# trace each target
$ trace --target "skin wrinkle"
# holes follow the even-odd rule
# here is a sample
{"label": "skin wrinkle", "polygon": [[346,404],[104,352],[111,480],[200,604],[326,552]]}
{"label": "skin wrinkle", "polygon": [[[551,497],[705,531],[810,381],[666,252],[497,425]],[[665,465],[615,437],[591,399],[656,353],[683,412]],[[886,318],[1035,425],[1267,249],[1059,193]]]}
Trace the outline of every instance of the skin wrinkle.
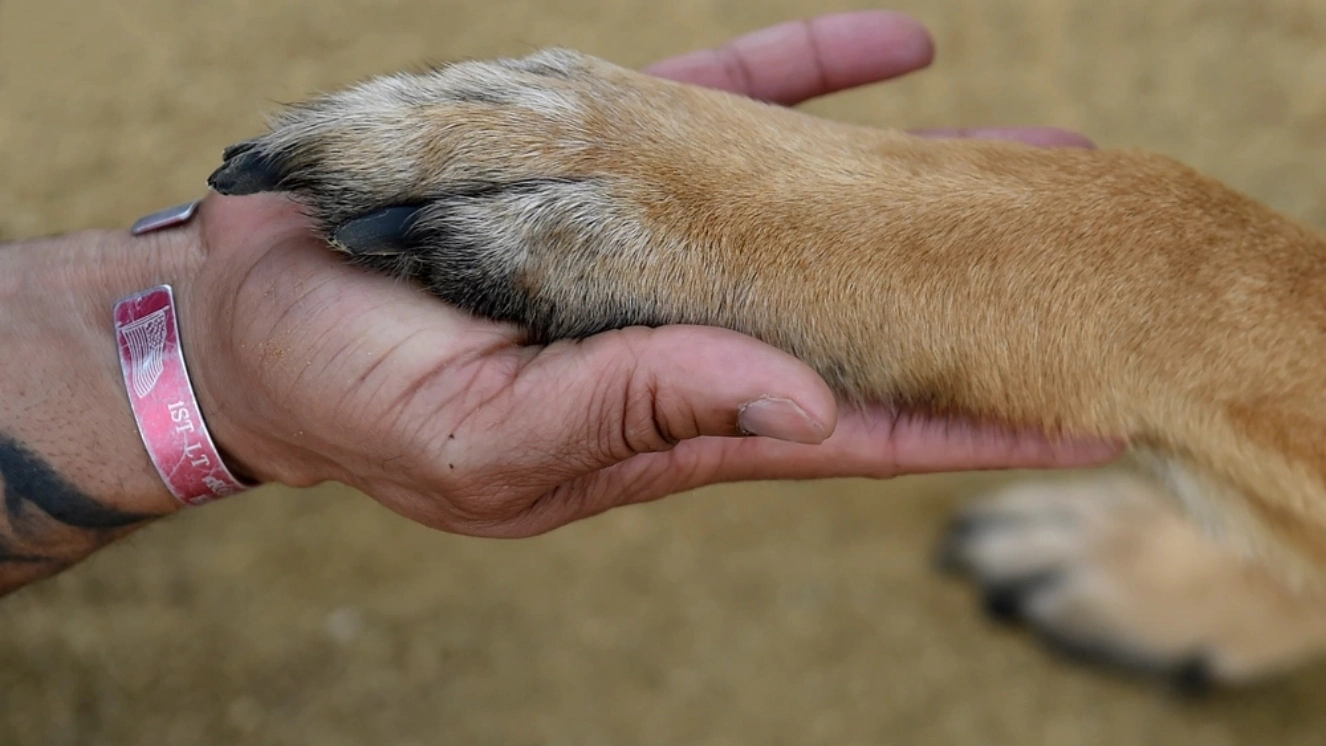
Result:
{"label": "skin wrinkle", "polygon": [[645,450],[634,446],[631,440],[624,441],[637,453],[669,451],[673,449],[681,442],[705,431],[699,420],[699,412],[683,407],[680,412],[689,414],[691,418],[683,432],[679,433],[679,428],[669,424],[671,420],[665,413],[665,408],[670,402],[664,401],[664,395],[669,389],[659,381],[653,367],[641,365],[640,347],[633,347],[630,358],[631,370],[627,379],[632,388],[628,390],[623,400],[629,403],[638,399],[631,399],[632,391],[639,387],[639,373],[643,371],[646,376],[644,384],[644,398],[638,400],[649,403],[649,415],[648,419],[627,417],[624,421],[624,425],[632,421],[645,421],[649,423],[653,432],[657,437],[658,447]]}
{"label": "skin wrinkle", "polygon": [[825,57],[822,53],[817,35],[815,31],[813,18],[800,21],[799,25],[803,28],[807,43],[812,52],[810,56],[811,66],[814,71],[819,89],[824,90],[831,90],[833,87],[830,82],[824,62]]}
{"label": "skin wrinkle", "polygon": [[49,564],[56,564],[60,561],[54,558],[33,555],[23,555],[11,553],[9,549],[0,541],[0,567],[7,563],[16,564],[34,565]]}
{"label": "skin wrinkle", "polygon": [[[445,360],[418,377],[414,385],[399,393],[397,399],[382,409],[396,412],[395,419],[402,420],[406,419],[421,391],[441,376],[445,370],[448,377],[455,376],[457,371],[466,369],[474,360],[488,359],[492,352],[508,346],[509,341],[499,335],[493,342],[491,347],[478,348],[466,355]],[[389,360],[394,353],[419,335],[426,334],[426,330],[417,330],[405,339],[403,339],[388,351],[363,374],[359,377],[358,384],[365,383],[371,374]],[[453,399],[447,399],[438,404],[439,411],[446,409]],[[479,370],[472,376],[471,382],[483,378]],[[460,392],[468,391],[470,386],[460,386]],[[512,374],[503,378],[514,378],[517,373],[512,370]]]}
{"label": "skin wrinkle", "polygon": [[[0,569],[5,563],[22,564],[39,564],[57,562],[54,558],[31,554],[20,554],[17,549],[13,548],[2,534],[3,527],[0,527]],[[0,489],[6,484],[3,473],[0,473]],[[11,529],[18,528],[11,525]]]}
{"label": "skin wrinkle", "polygon": [[[370,378],[396,355],[413,340],[424,332],[417,331],[398,341],[377,357],[373,364],[359,374],[355,383],[356,387],[364,386]],[[354,354],[342,352],[332,356],[333,362],[343,354]]]}
{"label": "skin wrinkle", "polygon": [[[389,408],[397,413],[397,417],[403,417],[416,408],[414,404],[423,391],[445,374],[451,381],[458,371],[468,367],[463,362],[458,365],[456,360],[444,359],[429,368],[401,391],[396,405]],[[455,388],[460,396],[471,390],[474,381],[482,380],[477,370],[469,383]],[[439,412],[446,409],[446,405],[455,399],[452,397],[428,407]],[[451,428],[453,433],[459,429],[460,422]],[[484,400],[490,400],[494,397],[489,397]]]}
{"label": "skin wrinkle", "polygon": [[[302,279],[295,284],[299,286],[302,292],[294,301],[287,305],[277,317],[268,327],[267,333],[261,336],[268,341],[278,336],[278,330],[287,317],[296,312],[303,301],[307,299],[310,295],[331,282],[331,278],[322,278],[318,284],[310,288],[306,286],[307,279]],[[263,367],[280,364],[280,361],[273,361],[269,355],[279,354],[282,348],[269,346],[263,352],[260,361]],[[242,289],[250,287],[250,279],[260,264],[256,262],[249,265],[244,276],[236,286]],[[235,304],[238,300],[241,293],[236,293],[231,296],[229,307],[233,318]],[[264,298],[275,291],[271,289],[263,289],[259,294]]]}
{"label": "skin wrinkle", "polygon": [[[312,369],[312,360],[306,360],[300,368],[300,372],[292,379],[289,390],[284,392],[286,397],[293,399],[301,392],[309,388],[305,385],[305,378],[311,375],[317,375]],[[326,327],[315,337],[306,338],[312,340],[311,345],[315,350],[324,340],[337,336],[339,331],[333,327]],[[324,369],[331,366],[333,360],[326,360],[324,364]],[[344,348],[339,352],[344,352]]]}
{"label": "skin wrinkle", "polygon": [[729,43],[714,51],[719,58],[721,66],[728,71],[729,78],[736,81],[735,89],[751,91],[753,96],[756,90],[753,84],[754,78],[743,54],[736,48],[734,43]]}
{"label": "skin wrinkle", "polygon": [[[679,428],[669,425],[670,419],[664,415],[665,403],[661,395],[664,390],[658,384],[658,380],[649,374],[644,385],[645,392],[642,401],[649,408],[649,417],[643,420],[651,424],[650,431],[657,436],[658,448],[650,450],[670,450],[683,440],[692,437],[703,431],[696,419],[696,413],[692,411],[690,420],[682,431],[682,435],[678,435]],[[633,389],[640,387],[633,372],[630,385]],[[632,444],[632,450],[638,453],[643,451]]]}
{"label": "skin wrinkle", "polygon": [[897,409],[887,408],[886,411],[891,415],[884,419],[882,423],[874,419],[867,419],[867,431],[872,432],[877,429],[883,429],[886,433],[882,439],[884,443],[888,444],[891,450],[884,455],[885,463],[894,463],[898,457],[897,448],[897,440],[894,436],[897,431],[901,414]]}
{"label": "skin wrinkle", "polygon": [[[606,403],[623,402],[622,409],[615,408],[610,416],[596,411],[593,421],[599,423],[614,422],[620,425],[612,431],[601,425],[595,439],[601,446],[603,455],[599,457],[601,463],[615,463],[639,454],[666,451],[674,447],[680,439],[670,431],[660,409],[659,394],[661,390],[656,379],[651,374],[642,383],[639,371],[650,369],[641,367],[638,351],[632,345],[632,355],[620,358],[616,363],[626,371],[605,377],[593,401]],[[614,380],[624,380],[627,388],[615,397],[612,392],[601,387]],[[633,409],[647,410],[647,416],[637,416],[632,413]],[[615,437],[608,432],[615,432]]]}
{"label": "skin wrinkle", "polygon": [[[388,408],[394,411],[394,420],[388,420],[389,425],[396,421],[408,421],[411,415],[420,411],[415,403],[426,388],[440,376],[442,367],[447,367],[447,380],[450,385],[451,395],[439,401],[430,403],[429,409],[434,415],[417,419],[417,429],[409,435],[408,442],[421,443],[427,451],[437,450],[427,460],[436,467],[444,480],[448,477],[446,473],[453,470],[449,465],[444,471],[442,464],[453,465],[464,458],[464,450],[458,435],[464,430],[469,420],[468,415],[444,428],[450,433],[445,437],[426,437],[424,430],[434,428],[445,418],[448,411],[454,409],[456,399],[465,400],[467,405],[460,410],[469,413],[482,411],[486,405],[503,396],[509,396],[511,387],[518,380],[514,367],[520,364],[514,362],[512,372],[503,371],[499,376],[489,375],[489,366],[494,364],[494,358],[482,354],[477,361],[469,356],[447,361],[418,379],[418,386],[409,387],[395,406]],[[468,395],[479,387],[480,382],[495,379],[505,381],[490,394],[482,396],[477,404],[471,405]],[[455,385],[464,371],[470,371],[467,382]],[[461,448],[461,459],[449,452],[457,447]]]}
{"label": "skin wrinkle", "polygon": [[[616,380],[616,376],[607,376],[596,386],[593,401],[602,403],[603,412],[597,412],[594,421],[599,423],[610,422],[618,424],[615,428],[597,427],[595,440],[600,455],[596,458],[603,463],[615,463],[640,453],[667,449],[662,446],[672,439],[660,430],[657,410],[652,400],[642,399],[639,394],[640,383],[637,377],[638,359],[633,355],[630,359],[629,371],[621,377],[625,382],[625,388],[618,397],[610,387],[610,381]],[[633,408],[649,412],[643,417],[631,416]],[[621,408],[613,405],[617,402],[622,402]]]}
{"label": "skin wrinkle", "polygon": [[[229,295],[225,304],[225,313],[221,315],[220,322],[227,325],[233,324],[233,319],[238,318],[237,307],[241,294],[237,292]],[[250,262],[246,268],[244,274],[237,284],[237,288],[247,288],[259,264],[258,262]],[[267,357],[267,350],[264,349],[259,362],[265,367],[270,363]],[[283,313],[289,313],[289,309]]]}

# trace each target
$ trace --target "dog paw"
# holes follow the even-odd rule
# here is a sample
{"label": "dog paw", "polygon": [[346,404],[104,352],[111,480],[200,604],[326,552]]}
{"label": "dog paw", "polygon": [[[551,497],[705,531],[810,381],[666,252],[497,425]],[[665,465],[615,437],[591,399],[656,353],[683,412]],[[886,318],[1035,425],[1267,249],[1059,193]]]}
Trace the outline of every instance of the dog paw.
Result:
{"label": "dog paw", "polygon": [[356,262],[397,276],[418,280],[443,299],[490,318],[544,325],[545,336],[574,336],[598,329],[564,328],[557,321],[609,326],[620,319],[593,319],[590,313],[559,319],[550,296],[537,292],[541,262],[556,256],[570,266],[591,264],[594,252],[640,240],[641,227],[613,187],[602,150],[608,139],[594,129],[608,126],[602,104],[613,86],[604,77],[611,66],[569,51],[551,50],[522,59],[459,63],[421,73],[386,76],[290,108],[274,117],[269,133],[226,148],[223,165],[209,177],[209,186],[226,196],[286,191],[305,205],[331,244],[349,254]]}
{"label": "dog paw", "polygon": [[1018,484],[971,507],[954,520],[940,547],[942,565],[968,576],[982,591],[986,610],[998,620],[1025,622],[1053,647],[1076,656],[1166,678],[1183,691],[1199,691],[1213,684],[1234,684],[1263,679],[1296,666],[1326,646],[1326,606],[1314,598],[1300,596],[1259,568],[1210,542],[1169,505],[1155,487],[1136,478],[1113,474],[1079,482]]}
{"label": "dog paw", "polygon": [[739,320],[714,318],[717,296],[729,310],[734,296],[703,252],[737,242],[724,232],[734,222],[712,215],[710,206],[734,204],[724,194],[705,193],[706,184],[746,191],[758,162],[722,158],[737,143],[758,148],[758,129],[739,125],[743,115],[767,128],[767,119],[748,110],[776,110],[742,98],[656,80],[577,53],[552,49],[521,59],[458,63],[426,72],[381,77],[291,108],[275,117],[268,133],[230,147],[208,184],[223,195],[242,195],[268,191],[288,192],[305,205],[330,242],[363,265],[421,282],[442,299],[481,315],[524,325],[534,338],[576,337],[633,324],[712,323],[741,327]]}
{"label": "dog paw", "polygon": [[267,134],[229,146],[223,153],[224,164],[209,177],[209,185],[222,194],[241,195],[269,191],[295,192],[309,201],[317,217],[333,228],[385,205],[423,205],[429,199],[545,178],[579,179],[593,174],[570,161],[590,144],[583,142],[598,80],[590,65],[611,66],[569,51],[549,50],[524,59],[457,63],[424,72],[384,76],[291,107],[273,117]]}

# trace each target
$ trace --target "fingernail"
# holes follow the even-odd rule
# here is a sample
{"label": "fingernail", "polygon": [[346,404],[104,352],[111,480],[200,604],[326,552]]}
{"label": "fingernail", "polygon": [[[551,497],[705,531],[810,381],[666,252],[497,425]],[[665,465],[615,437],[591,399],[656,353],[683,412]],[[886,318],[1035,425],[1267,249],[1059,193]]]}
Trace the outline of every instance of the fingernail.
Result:
{"label": "fingernail", "polygon": [[804,444],[819,444],[825,440],[824,428],[792,400],[780,397],[765,397],[738,406],[738,427],[745,434]]}
{"label": "fingernail", "polygon": [[175,206],[158,211],[137,220],[130,229],[131,235],[140,235],[181,225],[189,222],[194,216],[201,201],[196,200],[191,202]]}

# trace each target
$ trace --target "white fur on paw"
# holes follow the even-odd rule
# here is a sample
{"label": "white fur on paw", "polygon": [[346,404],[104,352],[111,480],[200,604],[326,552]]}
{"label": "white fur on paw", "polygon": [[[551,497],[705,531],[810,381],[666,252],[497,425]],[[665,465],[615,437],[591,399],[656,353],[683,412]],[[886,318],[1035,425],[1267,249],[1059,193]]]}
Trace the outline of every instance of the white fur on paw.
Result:
{"label": "white fur on paw", "polygon": [[984,591],[987,608],[998,618],[1023,620],[1056,647],[1137,670],[1172,675],[1184,686],[1202,686],[1206,681],[1237,682],[1265,677],[1305,660],[1326,643],[1326,607],[1293,594],[1271,576],[1211,542],[1175,510],[1152,484],[1131,476],[1112,474],[1073,482],[1041,482],[1016,484],[967,509],[954,521],[941,549],[945,564],[969,576]]}

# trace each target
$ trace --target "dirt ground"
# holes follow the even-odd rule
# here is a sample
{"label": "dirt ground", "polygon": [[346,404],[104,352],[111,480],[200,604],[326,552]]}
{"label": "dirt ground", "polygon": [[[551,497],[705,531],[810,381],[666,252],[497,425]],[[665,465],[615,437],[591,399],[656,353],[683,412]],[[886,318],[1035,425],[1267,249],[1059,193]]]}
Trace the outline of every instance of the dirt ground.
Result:
{"label": "dirt ground", "polygon": [[[1326,741],[1326,671],[1318,669],[1258,690],[1188,705],[1132,682],[1067,665],[979,616],[968,589],[934,575],[927,562],[932,540],[952,507],[992,478],[964,477],[746,486],[708,490],[607,515],[535,540],[503,544],[431,534],[344,488],[263,491],[164,522],[55,580],[24,590],[0,604],[0,744],[400,744],[981,744],[1318,744]],[[143,212],[198,195],[223,146],[256,131],[264,109],[365,75],[447,57],[518,53],[547,44],[574,46],[633,66],[787,18],[854,6],[847,0],[342,0],[322,2],[291,0],[0,0],[0,239],[127,223]],[[1137,145],[1171,153],[1320,227],[1326,227],[1326,4],[1316,0],[892,0],[932,26],[941,52],[934,70],[905,81],[816,103],[815,112],[861,122],[910,126],[1049,123],[1080,129],[1106,145]]]}

